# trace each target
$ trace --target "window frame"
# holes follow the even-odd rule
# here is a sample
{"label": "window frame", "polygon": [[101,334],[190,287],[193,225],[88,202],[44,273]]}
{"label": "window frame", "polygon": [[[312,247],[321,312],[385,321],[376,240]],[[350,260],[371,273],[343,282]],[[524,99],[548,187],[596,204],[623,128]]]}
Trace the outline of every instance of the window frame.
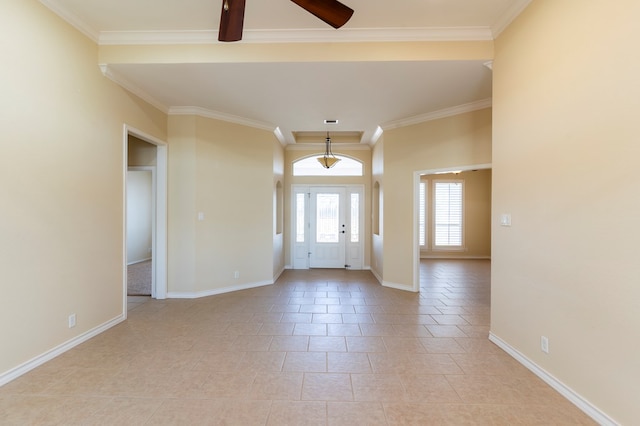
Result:
{"label": "window frame", "polygon": [[[323,168],[317,161],[317,158],[322,156],[324,154],[320,153],[299,158],[292,162],[292,176],[297,177],[313,177],[336,176],[351,177],[349,176],[361,177],[365,176],[365,166],[364,162],[356,158],[340,154],[334,154],[335,157],[341,160],[334,167],[327,169]],[[347,163],[355,164],[356,162],[360,168],[358,173],[349,172],[345,173],[344,168]],[[301,170],[304,172],[297,170],[296,164],[309,162],[309,167]]]}

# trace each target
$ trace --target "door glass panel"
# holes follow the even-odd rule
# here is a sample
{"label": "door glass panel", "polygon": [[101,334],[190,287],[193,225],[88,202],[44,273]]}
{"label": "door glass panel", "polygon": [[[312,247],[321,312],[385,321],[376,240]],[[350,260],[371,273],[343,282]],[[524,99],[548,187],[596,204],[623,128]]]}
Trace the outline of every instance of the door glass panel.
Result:
{"label": "door glass panel", "polygon": [[305,193],[297,193],[296,196],[296,243],[303,243],[305,240]]}
{"label": "door glass panel", "polygon": [[353,244],[359,242],[359,194],[353,193],[351,196],[350,226],[350,240]]}
{"label": "door glass panel", "polygon": [[316,199],[317,204],[316,205],[316,242],[321,243],[335,243],[339,242],[339,229],[340,225],[339,220],[339,194],[324,193],[318,193]]}

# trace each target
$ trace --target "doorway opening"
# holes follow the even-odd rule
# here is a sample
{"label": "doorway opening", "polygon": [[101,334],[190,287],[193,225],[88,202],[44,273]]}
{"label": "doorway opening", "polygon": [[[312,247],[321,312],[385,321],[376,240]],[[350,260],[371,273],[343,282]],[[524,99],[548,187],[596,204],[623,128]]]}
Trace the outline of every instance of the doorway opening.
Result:
{"label": "doorway opening", "polygon": [[292,213],[293,221],[292,244],[292,264],[294,269],[327,268],[363,269],[364,249],[363,225],[364,221],[364,185],[314,185],[304,186],[295,184],[292,188]]}
{"label": "doorway opening", "polygon": [[[166,143],[125,124],[124,129],[124,262],[124,294],[123,309],[126,315],[127,310],[128,294],[141,294],[148,293],[151,298],[165,299],[167,292],[167,159],[167,147]],[[129,284],[130,278],[141,281],[130,288]],[[130,269],[137,269],[138,276],[130,277]]]}
{"label": "doorway opening", "polygon": [[[412,291],[419,292],[421,283],[421,259],[490,259],[491,249],[491,164],[480,164],[442,169],[433,169],[414,172],[413,245],[413,286]],[[454,186],[460,192],[450,191],[449,186]]]}

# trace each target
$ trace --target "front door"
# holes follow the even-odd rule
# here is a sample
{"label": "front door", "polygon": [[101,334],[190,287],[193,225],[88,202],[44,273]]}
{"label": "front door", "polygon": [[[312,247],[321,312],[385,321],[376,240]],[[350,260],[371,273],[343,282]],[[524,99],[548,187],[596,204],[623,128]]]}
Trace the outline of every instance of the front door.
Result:
{"label": "front door", "polygon": [[312,187],[310,191],[310,251],[309,260],[311,268],[345,268],[345,249],[346,233],[345,210],[345,187]]}
{"label": "front door", "polygon": [[364,247],[363,229],[364,219],[364,189],[363,185],[344,186],[340,185],[332,186],[314,186],[292,185],[292,265],[294,269],[323,268],[363,269]]}

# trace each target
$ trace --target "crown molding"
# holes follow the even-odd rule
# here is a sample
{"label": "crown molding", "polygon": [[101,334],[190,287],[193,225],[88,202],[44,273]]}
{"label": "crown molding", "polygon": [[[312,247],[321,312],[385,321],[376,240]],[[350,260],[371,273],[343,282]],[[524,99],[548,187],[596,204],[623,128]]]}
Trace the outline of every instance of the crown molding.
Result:
{"label": "crown molding", "polygon": [[41,3],[50,10],[75,28],[93,41],[98,43],[100,35],[97,30],[89,25],[73,12],[67,8],[63,7],[55,0],[40,0]]}
{"label": "crown molding", "polygon": [[[333,29],[317,29],[243,30],[243,40],[236,43],[286,43],[325,42],[399,42],[422,41],[487,41],[493,39],[491,27],[466,27],[464,28],[394,28],[372,29],[341,29],[337,31]],[[101,45],[149,45],[172,44],[205,44],[220,43],[217,39],[218,35],[217,31],[204,30],[200,31],[104,31],[99,34],[97,42]]]}
{"label": "crown molding", "polygon": [[287,145],[287,143],[286,139],[279,126],[273,130],[275,136],[283,147]]}
{"label": "crown molding", "polygon": [[383,130],[389,130],[408,126],[439,119],[453,116],[478,110],[488,108],[492,106],[492,98],[482,100],[447,108],[432,112],[403,119],[392,121],[385,123],[380,126]]}
{"label": "crown molding", "polygon": [[506,10],[498,20],[492,27],[492,38],[495,39],[522,13],[531,2],[533,0],[517,0]]}
{"label": "crown molding", "polygon": [[169,108],[168,113],[170,115],[196,115],[201,117],[214,119],[233,123],[268,131],[275,132],[277,127],[271,124],[234,115],[220,112],[200,107],[190,106],[174,106]]}
{"label": "crown molding", "polygon": [[[516,0],[491,27],[434,27],[412,28],[343,28],[338,31],[334,29],[314,29],[244,30],[243,39],[239,43],[351,42],[392,42],[415,41],[483,41],[494,40],[533,0]],[[38,0],[42,4],[96,43],[102,45],[142,45],[165,44],[201,44],[218,43],[216,30],[168,31],[99,31],[88,24],[70,9],[62,6],[57,0]]]}
{"label": "crown molding", "polygon": [[115,71],[105,64],[100,64],[99,66],[104,76],[108,78],[125,89],[142,99],[156,108],[165,113],[169,113],[169,108],[164,104],[153,97],[136,85]]}
{"label": "crown molding", "polygon": [[[296,144],[292,144],[286,145],[285,150],[288,151],[323,151],[327,145],[324,143],[312,143]],[[342,143],[338,144],[332,144],[333,149],[337,150],[370,151],[372,147],[367,144],[361,143]]]}

